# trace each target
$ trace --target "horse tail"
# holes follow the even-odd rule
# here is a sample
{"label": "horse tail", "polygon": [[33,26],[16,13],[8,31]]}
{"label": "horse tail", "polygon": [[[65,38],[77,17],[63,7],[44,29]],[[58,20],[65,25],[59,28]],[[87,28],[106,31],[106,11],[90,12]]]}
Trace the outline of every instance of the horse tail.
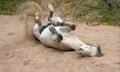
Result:
{"label": "horse tail", "polygon": [[33,1],[29,2],[27,2],[23,5],[27,5],[25,6],[29,5],[27,6],[32,5],[34,6],[38,9],[36,10],[35,11],[31,13],[26,15],[25,20],[25,25],[26,23],[25,30],[26,28],[26,33],[28,37],[31,36],[28,30],[29,30],[28,23],[28,18],[31,16],[35,17],[34,18],[34,22],[40,25],[42,24],[41,20],[40,22],[41,14],[44,14],[45,15],[41,7],[40,6],[40,5]]}

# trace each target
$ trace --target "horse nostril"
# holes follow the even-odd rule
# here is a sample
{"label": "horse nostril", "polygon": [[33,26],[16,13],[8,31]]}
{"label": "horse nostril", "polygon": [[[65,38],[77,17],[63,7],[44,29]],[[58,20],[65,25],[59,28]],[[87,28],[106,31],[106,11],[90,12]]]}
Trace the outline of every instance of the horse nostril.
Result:
{"label": "horse nostril", "polygon": [[73,23],[73,25],[71,25],[71,29],[74,30],[76,29],[76,27]]}

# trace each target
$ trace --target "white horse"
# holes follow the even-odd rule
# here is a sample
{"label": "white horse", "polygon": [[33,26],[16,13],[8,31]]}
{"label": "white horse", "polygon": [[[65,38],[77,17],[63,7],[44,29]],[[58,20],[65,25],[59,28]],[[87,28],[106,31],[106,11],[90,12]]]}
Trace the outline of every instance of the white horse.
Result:
{"label": "white horse", "polygon": [[84,54],[82,55],[93,56],[102,56],[101,50],[99,46],[94,46],[88,45],[86,44],[82,41],[75,35],[70,31],[75,30],[75,26],[73,23],[72,25],[63,23],[59,23],[59,19],[57,25],[59,26],[55,26],[51,24],[49,24],[45,26],[41,26],[37,23],[36,22],[33,28],[33,33],[36,38],[41,41],[42,44],[58,49],[65,50],[70,50],[72,49],[79,53]]}
{"label": "white horse", "polygon": [[79,39],[76,35],[71,32],[72,31],[76,29],[76,26],[73,24],[68,24],[63,21],[60,17],[56,17],[52,18],[52,17],[54,10],[54,8],[53,10],[51,3],[50,5],[49,3],[48,8],[50,12],[49,17],[48,15],[48,20],[51,22],[45,26],[41,26],[41,23],[39,19],[40,19],[37,13],[35,15],[35,24],[33,28],[33,34],[35,37],[36,38],[43,44],[57,49],[64,50],[74,50],[78,53],[80,53],[84,55],[91,56],[102,56],[103,54],[101,52],[100,46],[96,46],[88,45]]}

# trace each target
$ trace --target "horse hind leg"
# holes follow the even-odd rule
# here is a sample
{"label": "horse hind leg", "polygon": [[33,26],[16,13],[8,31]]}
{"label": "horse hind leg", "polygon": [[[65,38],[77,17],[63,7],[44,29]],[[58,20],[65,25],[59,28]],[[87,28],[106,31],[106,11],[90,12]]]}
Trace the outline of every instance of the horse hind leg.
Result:
{"label": "horse hind leg", "polygon": [[63,37],[60,33],[59,34],[53,26],[50,26],[49,29],[50,32],[57,35],[56,39],[59,41],[63,40]]}

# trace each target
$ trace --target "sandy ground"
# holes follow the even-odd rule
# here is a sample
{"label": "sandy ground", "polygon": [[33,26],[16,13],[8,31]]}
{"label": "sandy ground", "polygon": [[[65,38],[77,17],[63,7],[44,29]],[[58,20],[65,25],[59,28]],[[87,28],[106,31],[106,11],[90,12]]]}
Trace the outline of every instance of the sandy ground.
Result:
{"label": "sandy ground", "polygon": [[[80,55],[75,53],[74,51],[62,51],[58,50],[48,47],[45,46],[39,42],[34,40],[35,39],[31,39],[32,35],[28,38],[27,38],[25,26],[25,20],[23,16],[19,15],[9,16],[5,16],[1,15],[0,18],[0,72],[120,72],[120,29],[119,27],[105,26],[97,26],[91,27],[93,26],[87,26],[83,24],[78,23],[77,26],[77,30],[76,28],[75,34],[77,34],[79,38],[87,43],[94,44],[98,44],[101,46],[104,56],[102,57],[80,57]],[[33,25],[33,21],[32,20],[28,23],[32,25]],[[29,27],[30,28],[33,26]]]}

